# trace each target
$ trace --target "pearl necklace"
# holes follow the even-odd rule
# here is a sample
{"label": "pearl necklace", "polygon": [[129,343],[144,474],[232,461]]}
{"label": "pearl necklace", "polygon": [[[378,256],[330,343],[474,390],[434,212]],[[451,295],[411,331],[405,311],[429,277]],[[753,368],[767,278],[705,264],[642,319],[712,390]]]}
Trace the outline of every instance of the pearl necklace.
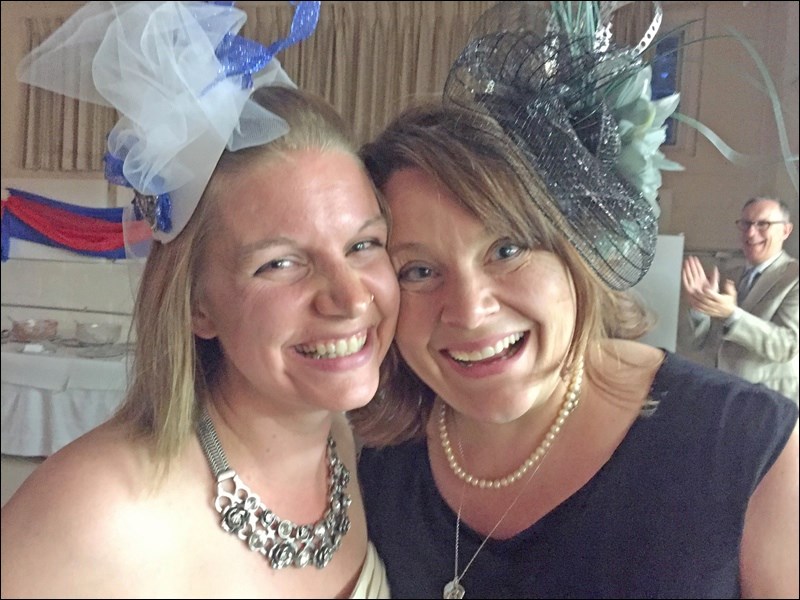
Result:
{"label": "pearl necklace", "polygon": [[[562,406],[558,416],[540,445],[516,471],[507,477],[497,480],[485,480],[468,475],[457,463],[454,459],[447,434],[445,422],[446,406],[443,401],[439,420],[440,438],[452,470],[464,483],[457,515],[455,541],[454,578],[445,584],[443,591],[443,599],[463,599],[466,593],[461,581],[489,539],[520,499],[526,487],[534,477],[553,442],[561,430],[567,418],[576,407],[579,401],[583,375],[583,361],[581,357],[577,363]],[[519,490],[515,497],[474,553],[461,573],[458,572],[460,527],[464,495],[467,483],[482,488],[490,487],[495,488],[505,487],[518,480],[533,466],[533,470],[528,476],[523,487]],[[458,444],[461,452],[460,438]]]}
{"label": "pearl necklace", "polygon": [[542,442],[521,465],[513,472],[499,479],[487,479],[479,478],[469,474],[457,462],[447,431],[446,422],[447,404],[441,401],[438,425],[441,444],[451,470],[458,478],[475,487],[493,489],[498,489],[506,487],[517,482],[535,465],[544,457],[569,416],[578,404],[582,384],[583,370],[583,360],[579,359],[565,395],[562,407],[559,413]]}

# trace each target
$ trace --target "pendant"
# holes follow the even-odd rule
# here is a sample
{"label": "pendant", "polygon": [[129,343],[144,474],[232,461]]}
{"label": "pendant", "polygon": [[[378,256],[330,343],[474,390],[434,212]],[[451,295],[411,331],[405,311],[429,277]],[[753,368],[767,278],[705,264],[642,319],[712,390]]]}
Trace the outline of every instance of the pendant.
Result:
{"label": "pendant", "polygon": [[460,599],[464,598],[465,592],[464,588],[460,585],[458,576],[451,581],[446,584],[443,591],[443,599]]}

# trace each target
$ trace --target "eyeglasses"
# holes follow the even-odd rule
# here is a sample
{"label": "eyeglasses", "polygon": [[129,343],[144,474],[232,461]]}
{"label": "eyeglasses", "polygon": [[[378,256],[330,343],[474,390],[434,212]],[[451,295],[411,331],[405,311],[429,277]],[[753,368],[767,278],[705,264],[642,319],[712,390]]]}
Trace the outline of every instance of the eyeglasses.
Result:
{"label": "eyeglasses", "polygon": [[757,221],[741,220],[736,220],[735,223],[739,230],[746,232],[753,226],[760,232],[765,232],[771,226],[777,224],[785,224],[787,221],[773,221],[761,220]]}

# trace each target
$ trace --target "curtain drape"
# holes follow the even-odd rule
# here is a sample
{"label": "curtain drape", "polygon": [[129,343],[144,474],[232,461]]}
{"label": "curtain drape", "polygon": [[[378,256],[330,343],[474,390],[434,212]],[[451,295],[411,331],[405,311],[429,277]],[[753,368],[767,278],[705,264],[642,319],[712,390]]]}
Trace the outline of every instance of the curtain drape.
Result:
{"label": "curtain drape", "polygon": [[[25,96],[23,102],[23,114],[24,132],[22,140],[20,165],[25,169],[59,172],[79,172],[102,171],[106,136],[117,120],[116,111],[110,108],[82,102],[32,86],[25,86]],[[42,17],[25,19],[26,51],[30,51],[41,43],[63,23],[63,18]]]}
{"label": "curtain drape", "polygon": [[[393,115],[413,102],[435,97],[442,90],[449,67],[465,44],[472,25],[493,2],[323,2],[318,28],[311,37],[298,46],[290,48],[278,57],[287,72],[300,87],[316,93],[327,99],[353,127],[357,140],[362,143],[377,134]],[[291,11],[281,4],[247,10],[250,16],[244,34],[265,43],[285,35],[291,18]]]}
{"label": "curtain drape", "polygon": [[[369,140],[401,109],[416,101],[434,97],[442,90],[449,66],[466,42],[472,25],[494,1],[466,2],[448,1],[398,2],[323,2],[318,27],[312,36],[300,44],[289,48],[277,57],[289,75],[298,85],[327,99],[352,126],[358,143]],[[117,120],[116,112],[112,109],[74,100],[34,87],[26,86],[23,108],[24,132],[19,164],[24,169],[58,172],[102,172],[106,136]],[[267,45],[287,35],[293,12],[290,2],[240,5],[249,16],[241,34]],[[47,16],[25,19],[27,50],[35,48],[64,21]]]}
{"label": "curtain drape", "polygon": [[[277,57],[297,85],[327,98],[353,128],[357,141],[364,142],[375,136],[395,114],[412,103],[435,98],[442,90],[449,67],[466,42],[471,28],[480,15],[495,2],[491,1],[466,2],[450,1],[396,2],[323,2],[318,27],[312,36],[300,44],[289,48]],[[118,118],[113,109],[75,100],[27,85],[23,104],[24,132],[20,164],[25,169],[59,172],[102,172],[106,136]],[[294,8],[286,1],[262,5],[241,5],[249,17],[241,33],[266,45],[287,35]],[[616,41],[636,45],[652,17],[652,2],[631,2],[614,14],[614,30]],[[25,19],[27,51],[37,46],[62,24],[64,18],[38,17]]]}

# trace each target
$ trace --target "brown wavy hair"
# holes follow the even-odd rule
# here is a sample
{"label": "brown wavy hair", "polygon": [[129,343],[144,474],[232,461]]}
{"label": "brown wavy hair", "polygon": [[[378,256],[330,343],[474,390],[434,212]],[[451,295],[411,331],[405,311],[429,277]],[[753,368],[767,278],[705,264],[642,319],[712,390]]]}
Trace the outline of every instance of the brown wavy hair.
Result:
{"label": "brown wavy hair", "polygon": [[[652,324],[652,316],[633,295],[610,290],[582,259],[562,231],[568,224],[560,214],[545,214],[535,205],[552,204],[531,201],[531,195],[547,195],[545,185],[527,165],[517,147],[490,117],[477,122],[474,113],[464,113],[459,108],[430,104],[410,108],[395,119],[376,140],[363,146],[360,153],[378,191],[382,190],[393,173],[404,168],[418,168],[451,193],[461,206],[481,221],[491,232],[514,239],[530,247],[553,252],[564,264],[574,286],[576,299],[576,325],[565,362],[567,370],[577,357],[584,355],[589,345],[610,336],[633,339],[643,334]],[[406,364],[394,343],[382,366],[381,383],[376,397],[364,407],[350,413],[351,422],[362,442],[372,446],[385,446],[423,437],[435,394]]]}

